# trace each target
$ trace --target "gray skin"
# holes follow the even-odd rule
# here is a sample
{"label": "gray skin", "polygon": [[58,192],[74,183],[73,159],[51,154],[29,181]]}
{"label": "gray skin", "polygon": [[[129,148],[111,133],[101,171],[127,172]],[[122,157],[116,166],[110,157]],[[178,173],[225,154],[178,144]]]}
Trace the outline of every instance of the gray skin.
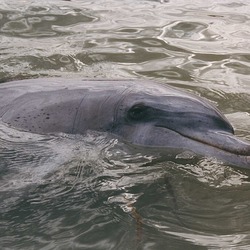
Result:
{"label": "gray skin", "polygon": [[17,81],[6,83],[0,85],[0,116],[2,122],[19,130],[42,134],[54,134],[58,133],[83,134],[88,130],[103,131],[113,134],[132,144],[157,148],[162,148],[166,153],[173,152],[192,151],[199,155],[211,156],[230,164],[250,169],[250,144],[235,137],[233,128],[224,116],[208,102],[196,96],[173,88],[166,85],[143,80],[93,80],[50,78],[48,79],[37,79]]}

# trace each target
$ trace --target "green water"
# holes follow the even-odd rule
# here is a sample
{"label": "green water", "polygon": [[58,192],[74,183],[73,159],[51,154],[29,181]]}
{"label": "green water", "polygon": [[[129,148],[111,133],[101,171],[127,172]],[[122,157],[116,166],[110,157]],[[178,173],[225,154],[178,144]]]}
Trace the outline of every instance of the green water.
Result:
{"label": "green water", "polygon": [[[86,138],[58,138],[30,135],[26,133],[9,131],[0,126],[0,249],[119,249],[250,249],[250,187],[249,172],[224,165],[213,159],[201,159],[197,161],[163,162],[153,161],[153,156],[140,152],[123,151],[122,145],[104,135],[90,135]],[[128,0],[62,1],[0,0],[0,81],[53,76],[93,78],[131,78],[156,80],[187,90],[208,99],[222,111],[233,125],[238,136],[250,140],[250,80],[249,76],[250,70],[250,3],[246,1],[220,0],[214,1],[182,0],[136,1]]]}

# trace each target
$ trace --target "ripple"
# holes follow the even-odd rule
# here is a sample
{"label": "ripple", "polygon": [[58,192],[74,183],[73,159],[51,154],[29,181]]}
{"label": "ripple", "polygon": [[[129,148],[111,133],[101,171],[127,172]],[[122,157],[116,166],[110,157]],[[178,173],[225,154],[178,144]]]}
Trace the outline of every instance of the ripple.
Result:
{"label": "ripple", "polygon": [[141,75],[146,76],[157,78],[164,78],[173,80],[191,81],[193,77],[190,74],[189,76],[189,72],[176,67],[168,67],[167,69],[163,70],[146,71],[142,72],[144,71],[136,72]]}
{"label": "ripple", "polygon": [[1,30],[3,32],[11,32],[15,33],[16,31],[16,33],[23,32],[27,32],[31,30],[31,26],[29,25],[28,24],[26,19],[21,19],[17,21],[11,21],[4,24]]}
{"label": "ripple", "polygon": [[74,26],[85,23],[93,22],[97,19],[89,15],[78,9],[55,9],[35,7],[32,7],[25,10],[25,12],[14,12],[2,11],[2,21],[3,25],[1,29],[1,33],[7,35],[18,37],[47,37],[63,35],[73,32]]}
{"label": "ripple", "polygon": [[193,40],[207,40],[212,41],[210,40],[214,39],[214,35],[210,36],[209,35],[208,29],[208,25],[202,23],[190,22],[182,22],[180,21],[164,28],[164,36],[172,38],[186,39]]}

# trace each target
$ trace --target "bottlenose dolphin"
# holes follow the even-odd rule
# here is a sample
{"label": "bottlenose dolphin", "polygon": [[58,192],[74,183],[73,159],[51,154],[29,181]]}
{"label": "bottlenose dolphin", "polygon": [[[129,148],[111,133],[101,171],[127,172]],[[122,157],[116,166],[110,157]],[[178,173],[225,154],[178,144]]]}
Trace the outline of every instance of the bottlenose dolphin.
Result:
{"label": "bottlenose dolphin", "polygon": [[145,80],[97,80],[54,78],[43,78],[9,82],[0,85],[0,118],[2,122],[13,128],[34,133],[45,134],[67,133],[72,134],[85,134],[87,130],[103,131],[108,132],[130,143],[155,148],[159,147],[171,152],[188,150],[200,155],[211,156],[230,164],[246,168],[250,168],[250,144],[235,137],[233,128],[226,118],[213,105],[199,97],[179,90],[163,84]]}

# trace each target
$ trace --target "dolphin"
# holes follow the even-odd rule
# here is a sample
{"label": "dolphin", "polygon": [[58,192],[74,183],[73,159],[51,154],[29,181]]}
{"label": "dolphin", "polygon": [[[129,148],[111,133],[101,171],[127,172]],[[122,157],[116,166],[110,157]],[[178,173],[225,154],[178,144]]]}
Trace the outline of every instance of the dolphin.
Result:
{"label": "dolphin", "polygon": [[232,165],[245,168],[250,168],[250,142],[241,140],[235,136],[233,127],[219,110],[207,101],[199,97],[164,84],[146,80],[106,80],[102,79],[98,80],[55,78],[42,78],[8,82],[0,85],[0,116],[1,122],[15,129],[40,134],[55,134],[59,133],[76,134],[85,134],[87,130],[102,131],[107,132],[132,144],[155,148],[161,148],[167,152],[176,152],[191,151],[199,155],[213,157]]}

